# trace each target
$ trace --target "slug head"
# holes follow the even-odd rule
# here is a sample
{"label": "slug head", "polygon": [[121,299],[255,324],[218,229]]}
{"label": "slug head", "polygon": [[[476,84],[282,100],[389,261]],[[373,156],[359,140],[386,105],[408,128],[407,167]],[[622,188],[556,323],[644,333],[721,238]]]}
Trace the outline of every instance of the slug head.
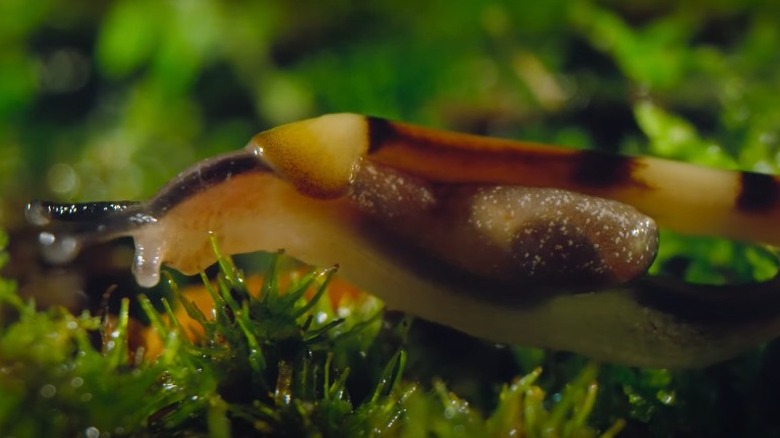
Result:
{"label": "slug head", "polygon": [[62,204],[43,201],[32,201],[27,206],[25,212],[26,219],[30,224],[45,228],[39,234],[39,242],[43,258],[50,263],[61,264],[73,261],[83,247],[96,242],[109,240],[121,236],[134,236],[136,251],[136,255],[132,269],[137,282],[144,287],[152,287],[159,282],[159,272],[162,261],[161,257],[164,247],[160,234],[152,232],[159,229],[157,218],[151,215],[144,204],[132,201],[79,203],[72,204],[66,203]]}

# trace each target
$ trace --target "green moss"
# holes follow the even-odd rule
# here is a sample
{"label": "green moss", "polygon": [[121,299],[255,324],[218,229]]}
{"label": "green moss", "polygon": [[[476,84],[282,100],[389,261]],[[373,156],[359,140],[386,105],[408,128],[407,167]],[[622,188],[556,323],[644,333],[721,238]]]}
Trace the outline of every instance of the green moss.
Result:
{"label": "green moss", "polygon": [[[541,368],[504,386],[492,414],[486,414],[447,390],[445,382],[435,381],[431,390],[404,377],[406,354],[403,345],[390,352],[377,346],[380,319],[354,307],[348,316],[340,319],[322,298],[335,269],[314,269],[283,292],[279,289],[278,255],[269,266],[260,294],[248,291],[243,275],[226,256],[219,259],[221,271],[215,288],[203,278],[215,305],[213,318],[208,318],[173,286],[178,301],[203,330],[203,336],[194,342],[185,336],[181,321],[166,300],[160,314],[147,297],[139,296],[140,304],[164,346],[157,360],[143,360],[143,350],[127,351],[132,330],[128,315],[129,300],[123,300],[117,318],[101,318],[87,314],[75,316],[57,308],[37,312],[33,303],[23,303],[10,282],[0,283],[0,300],[5,311],[0,332],[0,425],[3,436],[149,436],[241,436],[258,433],[280,436],[368,436],[372,435],[441,436],[493,436],[517,433],[538,436],[551,433],[561,436],[596,436],[596,432],[586,424],[596,396],[596,366],[588,365],[553,404],[536,384]],[[376,377],[363,398],[352,395],[351,370],[368,362],[380,365],[368,373]],[[379,360],[355,361],[356,357],[379,354]]]}
{"label": "green moss", "polygon": [[[328,112],[358,111],[458,130],[680,159],[699,163],[777,173],[779,164],[780,16],[777,3],[722,0],[714,2],[563,0],[539,2],[490,1],[426,2],[403,0],[364,2],[203,1],[190,8],[174,7],[173,2],[113,0],[96,9],[90,2],[10,1],[0,1],[0,156],[0,220],[13,225],[20,204],[33,197],[64,200],[143,199],[195,160],[239,147],[254,133],[279,123]],[[159,417],[180,405],[182,430],[225,435],[229,428],[250,427],[257,413],[251,403],[229,397],[233,374],[252,377],[255,369],[266,369],[262,379],[273,394],[281,352],[264,344],[265,334],[254,334],[254,317],[229,325],[231,310],[212,330],[261,347],[232,356],[223,343],[192,345],[173,328],[166,328],[166,354],[155,364],[127,361],[122,341],[105,350],[96,344],[102,322],[90,315],[74,317],[57,310],[38,313],[17,297],[12,283],[0,280],[3,299],[0,398],[2,435],[61,431],[85,435],[91,409],[135,412],[136,406],[149,406],[137,428],[120,426],[137,435],[169,432]],[[588,363],[582,357],[518,348],[501,357],[509,371],[497,376],[473,359],[500,355],[495,349],[452,332],[443,335],[459,349],[444,353],[437,343],[419,342],[420,321],[411,329],[402,381],[378,396],[381,402],[368,403],[404,336],[382,329],[371,313],[351,315],[304,342],[282,344],[284,353],[312,350],[310,369],[285,366],[293,377],[305,372],[343,387],[348,399],[333,395],[327,418],[360,427],[404,404],[396,423],[420,434],[447,429],[444,406],[450,392],[433,383],[435,376],[479,414],[473,425],[497,411],[500,386],[541,366],[545,370],[533,384],[546,391],[545,406],[552,405]],[[778,342],[741,357],[704,370],[677,372],[605,366],[598,371],[599,390],[589,422],[604,431],[624,417],[629,434],[778,436]],[[665,234],[654,272],[700,281],[748,281],[773,275],[776,265],[760,249]],[[290,385],[306,406],[324,402],[323,385],[304,391]],[[160,394],[160,386],[173,377],[194,386]],[[213,355],[215,365],[203,368],[198,354]],[[105,403],[71,402],[86,393]],[[306,314],[317,314],[325,306],[321,299]],[[182,403],[187,395],[203,396],[199,403]],[[290,327],[288,314],[271,326]],[[111,423],[105,431],[123,422],[104,413]],[[327,324],[314,317],[309,330]],[[200,366],[207,374],[187,374]],[[67,418],[78,418],[78,430]],[[60,169],[67,179],[49,172]]]}

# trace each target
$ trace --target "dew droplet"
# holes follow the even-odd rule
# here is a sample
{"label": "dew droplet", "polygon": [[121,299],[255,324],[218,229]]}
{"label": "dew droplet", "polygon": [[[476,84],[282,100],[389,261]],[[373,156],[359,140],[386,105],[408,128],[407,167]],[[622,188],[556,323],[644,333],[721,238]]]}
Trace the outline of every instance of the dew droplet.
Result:
{"label": "dew droplet", "polygon": [[40,393],[42,397],[47,398],[51,398],[56,394],[57,390],[55,386],[50,384],[46,384],[40,389]]}
{"label": "dew droplet", "polygon": [[25,209],[25,217],[28,223],[35,226],[44,226],[50,224],[50,216],[49,211],[41,201],[33,201],[28,203]]}
{"label": "dew droplet", "polygon": [[49,262],[55,264],[63,264],[72,261],[77,255],[81,246],[79,239],[67,234],[59,235],[44,231],[39,234],[39,242],[42,248],[43,257]]}
{"label": "dew droplet", "polygon": [[79,185],[79,178],[72,166],[64,163],[55,163],[49,170],[47,174],[47,180],[50,190],[56,193],[63,194],[73,193]]}

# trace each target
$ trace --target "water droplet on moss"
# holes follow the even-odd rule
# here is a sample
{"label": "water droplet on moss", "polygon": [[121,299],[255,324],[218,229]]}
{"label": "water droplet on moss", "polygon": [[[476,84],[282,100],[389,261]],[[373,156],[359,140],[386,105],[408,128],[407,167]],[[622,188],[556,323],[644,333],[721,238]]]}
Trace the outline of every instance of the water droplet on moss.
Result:
{"label": "water droplet on moss", "polygon": [[89,427],[87,428],[86,428],[84,433],[85,437],[90,438],[99,438],[100,434],[100,430],[95,427]]}
{"label": "water droplet on moss", "polygon": [[62,264],[73,260],[78,253],[81,245],[78,239],[72,236],[66,234],[62,235],[58,235],[48,232],[41,232],[39,236],[39,242],[42,247],[43,256],[48,262],[56,264]]}
{"label": "water droplet on moss", "polygon": [[40,389],[40,393],[42,397],[47,398],[51,398],[55,395],[56,395],[57,390],[55,386],[50,384],[46,384]]}

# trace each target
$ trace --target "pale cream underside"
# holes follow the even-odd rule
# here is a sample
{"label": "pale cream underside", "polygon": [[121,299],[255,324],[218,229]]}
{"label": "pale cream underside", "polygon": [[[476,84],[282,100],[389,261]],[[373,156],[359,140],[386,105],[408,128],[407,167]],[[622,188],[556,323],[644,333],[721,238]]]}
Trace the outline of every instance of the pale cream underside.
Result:
{"label": "pale cream underside", "polygon": [[[659,225],[666,226],[679,232],[694,235],[708,235],[752,242],[761,242],[780,246],[780,225],[777,220],[778,214],[776,210],[755,213],[740,211],[735,204],[740,190],[739,172],[695,166],[685,163],[648,158],[638,158],[638,162],[645,164],[637,170],[638,178],[649,183],[653,189],[643,193],[636,193],[636,197],[631,203],[654,218]],[[625,198],[631,197],[631,190],[626,190]]]}

